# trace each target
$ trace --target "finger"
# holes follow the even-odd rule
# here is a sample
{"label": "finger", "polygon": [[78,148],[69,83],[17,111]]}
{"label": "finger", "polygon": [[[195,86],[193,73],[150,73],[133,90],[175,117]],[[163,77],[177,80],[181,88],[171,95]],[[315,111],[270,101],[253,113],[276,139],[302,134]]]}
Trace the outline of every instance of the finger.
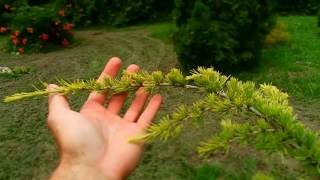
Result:
{"label": "finger", "polygon": [[[50,93],[48,98],[49,114],[52,113],[59,111],[59,109],[70,109],[70,106],[68,102],[66,97],[63,95],[56,93]],[[54,84],[50,84],[49,86],[48,84],[47,90],[53,92],[58,88],[60,87]]]}
{"label": "finger", "polygon": [[[107,108],[108,111],[112,113],[117,114],[119,113],[128,95],[128,93],[123,93],[121,94],[120,94],[112,96],[112,97]],[[127,71],[132,73],[134,72],[138,72],[139,70],[139,66],[133,64],[129,66],[128,65]]]}
{"label": "finger", "polygon": [[[50,128],[51,129],[52,129],[52,125],[55,124],[60,121],[61,117],[60,119],[61,114],[64,114],[66,111],[71,109],[69,104],[65,96],[57,93],[50,93],[48,99],[48,109],[49,113],[48,114],[48,122],[47,122]],[[49,86],[48,84],[47,90],[53,92],[58,88],[59,88],[57,85],[51,84]]]}
{"label": "finger", "polygon": [[146,108],[144,112],[142,113],[137,122],[141,127],[145,128],[149,126],[152,121],[155,117],[160,108],[161,102],[162,102],[162,98],[161,95],[157,95],[153,96]]}
{"label": "finger", "polygon": [[[115,57],[114,57],[109,60],[104,69],[97,80],[97,82],[99,82],[103,81],[104,78],[109,77],[114,78],[117,74],[121,66],[121,61],[119,58]],[[103,104],[105,100],[105,94],[95,92],[91,92],[87,100],[87,102],[89,102],[93,101],[100,104]]]}
{"label": "finger", "polygon": [[140,88],[137,92],[135,97],[131,105],[127,111],[124,116],[124,119],[130,122],[135,122],[138,118],[142,111],[145,103],[148,98],[149,94],[142,88]]}

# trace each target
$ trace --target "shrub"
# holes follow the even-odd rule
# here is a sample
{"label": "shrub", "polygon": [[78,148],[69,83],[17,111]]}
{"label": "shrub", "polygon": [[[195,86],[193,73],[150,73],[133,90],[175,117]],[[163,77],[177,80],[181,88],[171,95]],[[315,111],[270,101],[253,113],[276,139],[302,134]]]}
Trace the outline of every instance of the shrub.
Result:
{"label": "shrub", "polygon": [[94,0],[90,1],[86,0],[82,0],[78,1],[74,0],[58,0],[56,4],[56,8],[61,11],[64,11],[67,15],[75,23],[79,22],[89,24],[105,24],[117,26],[122,26],[146,22],[163,20],[169,17],[173,8],[173,0],[165,0],[161,2],[154,0],[141,0],[137,1],[123,0]]}
{"label": "shrub", "polygon": [[[55,8],[58,13],[60,16],[64,16],[67,20],[74,23],[78,25],[84,25],[89,23],[87,22],[89,18],[87,17],[88,15],[87,11],[92,8],[95,1],[91,1],[81,0],[80,1],[74,0],[57,0],[55,4]],[[100,18],[96,17],[94,19],[95,21],[99,21],[98,19]],[[102,6],[97,6],[100,7]]]}
{"label": "shrub", "polygon": [[11,36],[9,44],[9,49],[12,51],[16,51],[21,54],[27,51],[36,51],[50,47],[57,46],[67,46],[72,43],[73,39],[73,34],[70,30],[75,26],[71,23],[68,23],[63,16],[58,16],[55,11],[38,7],[27,7],[25,8],[21,8],[13,20],[13,28],[14,30]]}
{"label": "shrub", "polygon": [[246,0],[242,1],[230,0],[197,0],[187,0],[189,1],[176,0],[176,23],[178,28],[174,38],[174,42],[179,61],[183,69],[187,71],[198,66],[215,66],[218,70],[228,72],[242,69],[254,65],[258,61],[265,38],[273,26],[274,22],[273,14],[274,10],[274,3],[269,0]]}
{"label": "shrub", "polygon": [[289,35],[286,24],[284,24],[284,22],[278,20],[275,26],[272,30],[267,36],[265,41],[265,45],[267,46],[271,46],[282,43],[286,43],[288,41],[289,37]]}
{"label": "shrub", "polygon": [[15,0],[1,0],[0,3],[0,34],[4,34],[10,32],[9,23],[9,22],[12,17],[13,7],[13,3],[14,5]]}
{"label": "shrub", "polygon": [[311,15],[315,15],[318,11],[320,7],[320,3],[319,0],[280,0],[282,1],[278,1],[277,9],[280,13],[285,14],[294,14]]}

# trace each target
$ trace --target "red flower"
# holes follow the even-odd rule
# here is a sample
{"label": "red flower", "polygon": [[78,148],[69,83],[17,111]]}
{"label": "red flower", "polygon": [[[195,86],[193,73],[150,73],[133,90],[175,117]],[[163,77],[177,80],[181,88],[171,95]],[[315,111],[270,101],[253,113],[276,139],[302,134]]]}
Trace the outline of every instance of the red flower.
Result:
{"label": "red flower", "polygon": [[26,45],[28,40],[26,39],[28,38],[24,38],[22,41],[22,44],[25,45]]}
{"label": "red flower", "polygon": [[14,35],[12,35],[10,36],[11,40],[18,38]]}
{"label": "red flower", "polygon": [[65,15],[65,14],[64,10],[60,10],[58,13],[59,16],[64,17]]}
{"label": "red flower", "polygon": [[0,27],[0,33],[4,33],[8,31],[9,30],[5,27]]}
{"label": "red flower", "polygon": [[72,29],[72,27],[73,29],[75,25],[72,23],[66,23],[63,28],[64,30],[68,31]]}
{"label": "red flower", "polygon": [[39,39],[43,41],[47,41],[49,38],[48,34],[44,33],[40,35],[39,38]]}
{"label": "red flower", "polygon": [[24,48],[18,48],[17,50],[20,54],[24,54],[25,51]]}
{"label": "red flower", "polygon": [[30,34],[34,33],[34,29],[32,27],[28,27],[27,30],[27,32],[32,33]]}
{"label": "red flower", "polygon": [[67,39],[63,39],[62,44],[63,46],[67,46],[71,44],[70,43]]}
{"label": "red flower", "polygon": [[15,31],[15,36],[19,36],[20,35],[20,31]]}
{"label": "red flower", "polygon": [[20,41],[17,39],[15,38],[11,40],[12,42],[15,46],[19,45]]}

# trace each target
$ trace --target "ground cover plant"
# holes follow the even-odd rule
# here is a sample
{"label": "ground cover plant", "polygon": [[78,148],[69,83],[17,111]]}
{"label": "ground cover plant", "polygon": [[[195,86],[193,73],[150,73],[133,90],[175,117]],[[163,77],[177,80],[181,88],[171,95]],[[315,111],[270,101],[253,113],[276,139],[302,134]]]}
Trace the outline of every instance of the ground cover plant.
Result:
{"label": "ground cover plant", "polygon": [[11,68],[7,67],[0,67],[0,77],[15,78],[17,78],[25,74],[27,74],[31,72],[30,68],[22,66],[19,66]]}

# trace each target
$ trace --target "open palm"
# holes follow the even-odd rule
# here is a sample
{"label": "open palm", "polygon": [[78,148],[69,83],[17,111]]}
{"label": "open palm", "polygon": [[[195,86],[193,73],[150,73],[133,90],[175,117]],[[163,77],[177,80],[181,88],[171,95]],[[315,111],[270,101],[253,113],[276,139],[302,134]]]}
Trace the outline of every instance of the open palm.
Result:
{"label": "open palm", "polygon": [[[159,109],[162,99],[160,95],[157,95],[152,98],[144,110],[144,105],[148,98],[148,94],[141,89],[139,89],[131,105],[123,117],[119,117],[119,113],[125,101],[127,94],[116,95],[111,98],[107,107],[104,106],[106,96],[98,93],[91,93],[82,108],[80,112],[76,112],[70,109],[68,101],[63,95],[53,94],[49,96],[49,109],[48,124],[56,140],[59,147],[61,159],[61,164],[65,161],[76,163],[81,163],[95,168],[103,173],[106,178],[113,179],[120,179],[126,177],[137,165],[143,151],[143,143],[137,144],[130,144],[127,140],[131,137],[143,134],[145,129],[154,118]],[[121,63],[120,59],[116,58],[112,58],[107,64],[104,69],[98,80],[100,81],[107,76],[114,77],[120,69]],[[130,65],[126,71],[137,72],[140,68],[136,65]],[[49,85],[48,89],[53,89],[57,87],[56,85]]]}

